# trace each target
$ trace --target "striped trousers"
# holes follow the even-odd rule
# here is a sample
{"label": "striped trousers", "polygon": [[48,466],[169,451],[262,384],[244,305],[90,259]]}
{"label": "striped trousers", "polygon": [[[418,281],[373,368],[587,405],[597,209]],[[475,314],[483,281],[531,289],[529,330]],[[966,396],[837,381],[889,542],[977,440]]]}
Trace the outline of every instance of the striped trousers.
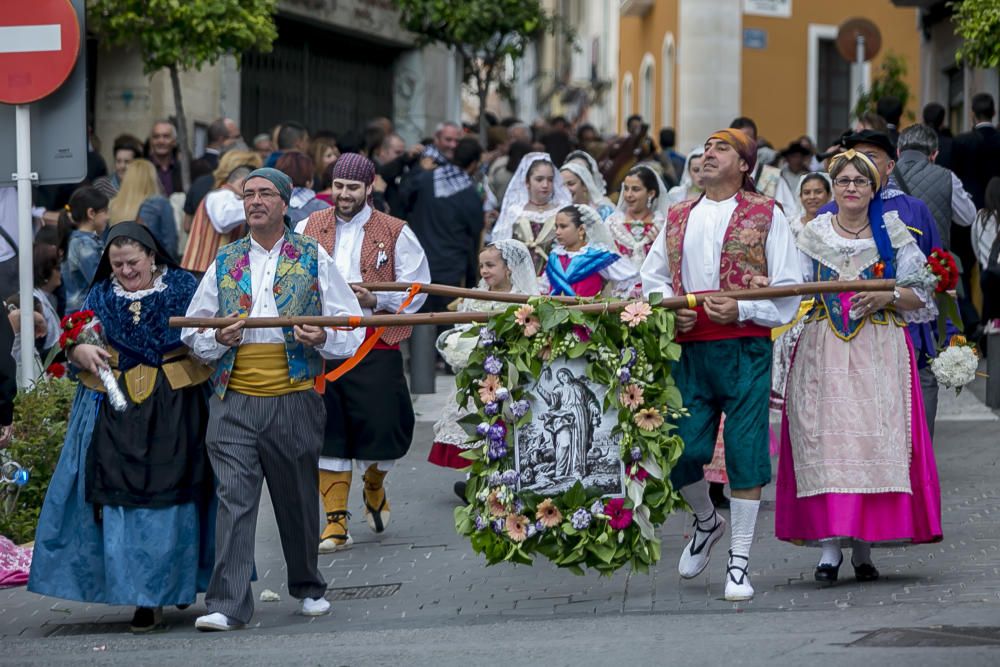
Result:
{"label": "striped trousers", "polygon": [[223,401],[213,395],[205,445],[217,479],[218,511],[216,533],[216,562],[205,599],[208,612],[220,612],[241,623],[248,623],[253,615],[254,603],[251,587],[254,558],[255,532],[263,481],[267,481],[288,574],[288,591],[295,598],[321,598],[327,589],[317,565],[320,528],[319,522],[318,463],[326,420],[323,399],[312,390],[271,397],[255,397],[229,391]]}

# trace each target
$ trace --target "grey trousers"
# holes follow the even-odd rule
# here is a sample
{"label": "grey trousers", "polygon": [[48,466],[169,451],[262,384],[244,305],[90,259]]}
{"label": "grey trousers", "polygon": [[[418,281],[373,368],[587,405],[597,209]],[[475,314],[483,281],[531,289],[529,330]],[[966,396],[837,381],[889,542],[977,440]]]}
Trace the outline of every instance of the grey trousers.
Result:
{"label": "grey trousers", "polygon": [[253,397],[229,391],[223,401],[213,396],[206,439],[207,450],[217,481],[218,509],[216,529],[216,562],[205,599],[208,612],[220,612],[241,623],[248,623],[253,615],[254,603],[251,587],[254,558],[255,531],[263,481],[267,481],[288,573],[288,591],[295,598],[320,598],[326,593],[326,584],[318,569],[319,518],[318,463],[326,420],[324,403],[320,395],[310,390],[274,397]]}
{"label": "grey trousers", "polygon": [[919,376],[925,411],[930,436],[933,441],[935,425],[938,401],[938,392],[939,388],[938,383],[929,365],[919,370]]}

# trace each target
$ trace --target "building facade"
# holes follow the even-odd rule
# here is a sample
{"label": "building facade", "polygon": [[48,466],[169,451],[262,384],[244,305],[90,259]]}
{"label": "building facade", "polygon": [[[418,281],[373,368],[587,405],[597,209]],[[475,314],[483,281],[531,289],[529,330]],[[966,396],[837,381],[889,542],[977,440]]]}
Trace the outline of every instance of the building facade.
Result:
{"label": "building facade", "polygon": [[[735,116],[747,115],[757,122],[761,136],[780,148],[805,133],[825,146],[849,126],[851,103],[860,87],[888,54],[900,56],[907,65],[906,81],[911,92],[909,113],[919,113],[921,65],[916,9],[894,6],[890,0],[843,0],[833,3],[804,0],[621,0],[617,131],[624,131],[624,122],[631,114],[641,114],[654,132],[667,125],[677,129],[679,150],[687,150],[702,142],[709,133],[728,124]],[[879,27],[882,43],[879,54],[860,72],[838,54],[835,43],[838,28],[847,18],[866,17]]]}
{"label": "building facade", "polygon": [[[248,142],[259,132],[267,132],[280,121],[297,120],[311,129],[341,133],[351,129],[360,130],[368,119],[377,116],[389,116],[408,143],[428,135],[441,120],[458,118],[461,65],[456,56],[438,47],[416,48],[413,36],[401,29],[392,0],[281,0],[276,20],[278,35],[270,54],[250,53],[224,59],[199,71],[181,72],[183,99],[194,156],[202,152],[207,126],[218,116],[235,118]],[[97,48],[92,87],[91,115],[95,133],[102,141],[102,152],[108,161],[114,137],[125,132],[146,139],[154,120],[176,117],[169,76],[165,71],[146,76],[137,50]]]}
{"label": "building facade", "polygon": [[973,124],[970,109],[971,97],[980,92],[987,92],[1000,100],[1000,72],[996,69],[983,69],[971,68],[956,62],[956,53],[962,42],[955,34],[951,19],[952,11],[946,0],[892,0],[898,6],[919,9],[919,20],[916,28],[920,41],[921,76],[920,95],[922,103],[937,102],[948,108],[948,123],[952,132],[957,133],[970,130]]}

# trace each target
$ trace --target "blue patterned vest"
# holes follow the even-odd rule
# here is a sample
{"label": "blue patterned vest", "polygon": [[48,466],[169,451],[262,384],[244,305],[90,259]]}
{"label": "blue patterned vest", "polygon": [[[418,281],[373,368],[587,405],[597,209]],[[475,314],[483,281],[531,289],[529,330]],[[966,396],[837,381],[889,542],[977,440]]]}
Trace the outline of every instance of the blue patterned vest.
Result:
{"label": "blue patterned vest", "polygon": [[[850,316],[850,305],[847,294],[835,293],[826,293],[817,296],[813,307],[806,317],[806,321],[822,320],[826,319],[837,337],[848,342],[856,336],[866,321],[880,325],[893,325],[901,327],[905,326],[905,320],[891,307],[872,313],[859,319],[855,319]],[[839,273],[813,258],[814,280],[818,282],[831,282],[839,280]],[[878,278],[874,264],[863,270],[857,277],[858,280],[869,280]]]}
{"label": "blue patterned vest", "polygon": [[[317,316],[322,314],[318,275],[318,247],[315,239],[286,231],[272,289],[278,313],[282,316]],[[216,259],[216,274],[219,296],[219,317],[232,316],[248,317],[252,306],[252,292],[249,257],[251,240],[249,235],[221,248]],[[295,341],[292,327],[284,327],[283,331],[288,364],[290,383],[308,380],[322,373],[323,361],[316,351]],[[231,348],[218,362],[212,379],[215,395],[224,398],[238,348]]]}

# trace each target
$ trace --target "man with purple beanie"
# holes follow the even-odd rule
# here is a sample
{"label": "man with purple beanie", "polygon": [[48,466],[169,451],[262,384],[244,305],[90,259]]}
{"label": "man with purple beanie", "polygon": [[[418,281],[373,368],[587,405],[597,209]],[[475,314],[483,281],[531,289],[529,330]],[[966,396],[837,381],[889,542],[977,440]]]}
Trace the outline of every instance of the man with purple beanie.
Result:
{"label": "man with purple beanie", "polygon": [[[319,464],[319,485],[328,521],[318,551],[325,554],[349,547],[353,542],[348,529],[348,499],[355,464],[364,473],[364,515],[369,526],[376,534],[384,531],[390,519],[390,505],[384,489],[384,479],[396,460],[407,454],[412,438],[415,420],[399,346],[411,334],[411,327],[390,327],[382,331],[370,352],[352,369],[324,387],[327,418],[324,445]],[[296,231],[313,238],[333,257],[340,272],[351,285],[365,314],[417,313],[426,298],[421,293],[403,308],[407,293],[392,292],[372,293],[356,283],[368,282],[430,283],[430,272],[423,248],[406,222],[372,208],[371,200],[376,169],[374,163],[360,154],[346,153],[337,160],[332,177],[333,207],[314,213],[296,226]],[[375,335],[376,330],[368,329],[366,339]]]}

